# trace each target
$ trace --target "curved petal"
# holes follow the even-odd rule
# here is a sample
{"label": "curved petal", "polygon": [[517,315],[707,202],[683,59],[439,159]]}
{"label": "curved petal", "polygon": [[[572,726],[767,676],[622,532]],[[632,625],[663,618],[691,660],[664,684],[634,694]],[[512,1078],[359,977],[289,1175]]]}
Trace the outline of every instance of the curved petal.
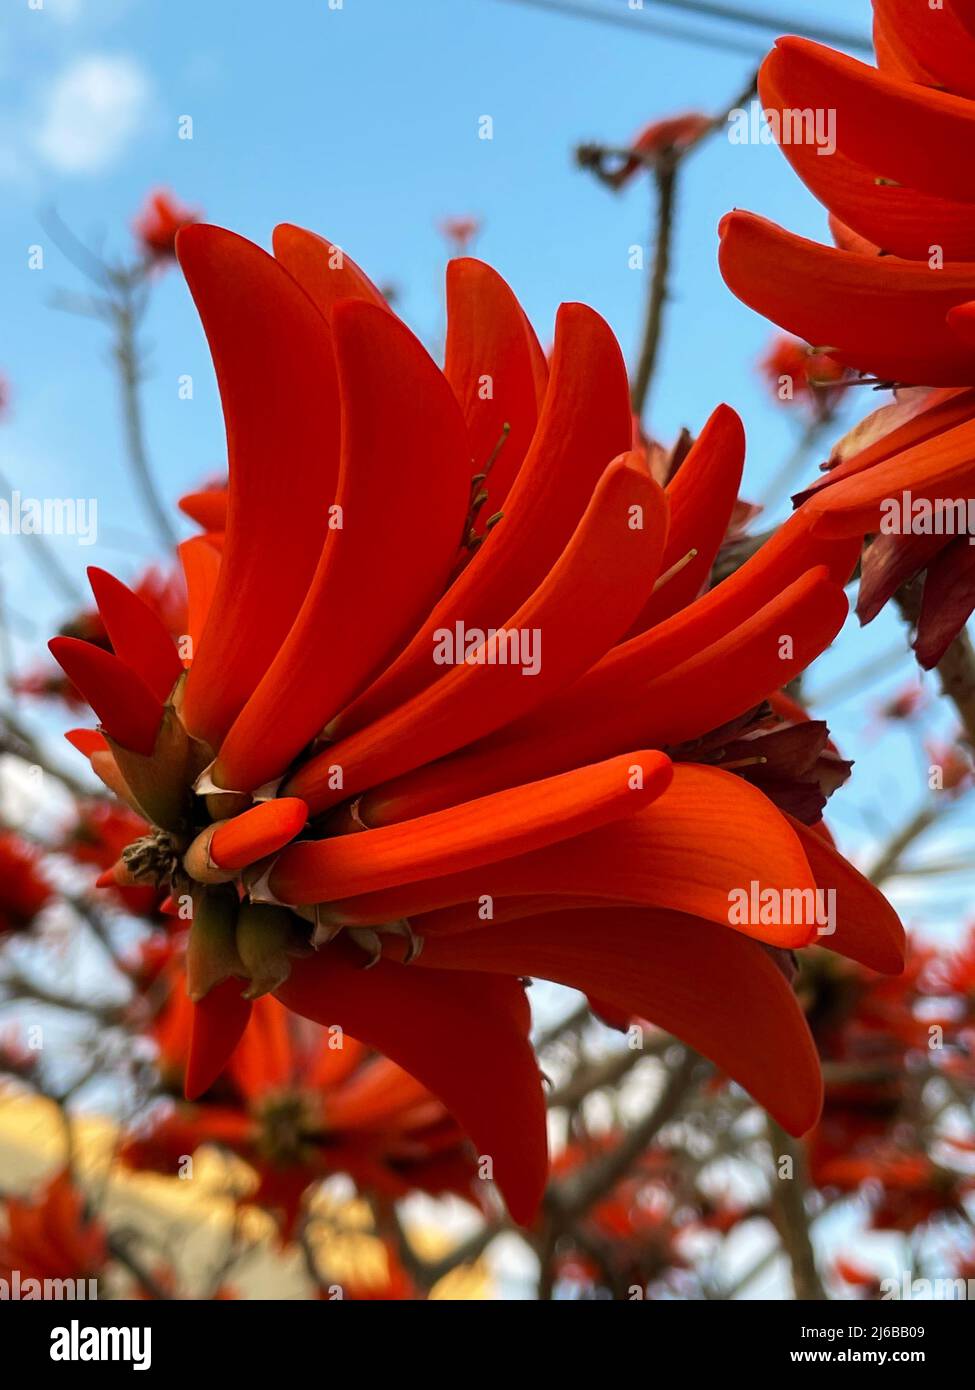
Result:
{"label": "curved petal", "polygon": [[676,1035],[722,1067],[793,1134],[802,1134],[814,1124],[821,1108],[822,1088],[818,1060],[805,1018],[784,976],[762,946],[712,923],[678,912],[603,908],[537,916],[446,939],[428,939],[417,966],[438,971],[457,969],[523,973],[559,982],[595,996],[628,1018],[646,1019]]}
{"label": "curved petal", "polygon": [[187,587],[187,619],[188,633],[193,653],[197,649],[216,590],[220,567],[220,554],[205,535],[180,543],[178,551]]}
{"label": "curved petal", "polygon": [[[845,110],[839,110],[835,126],[835,149],[825,153],[823,146],[804,139],[779,141],[781,150],[804,183],[841,221],[869,242],[896,256],[928,260],[937,245],[945,261],[975,260],[975,203],[952,200],[880,177],[887,169],[864,166],[848,157],[848,134],[854,126]],[[790,61],[787,52],[777,46],[765,61],[760,72],[759,89],[765,110],[780,115],[779,131],[791,131],[786,113],[803,110],[805,104],[790,79]],[[830,108],[829,101],[815,104],[817,109]]]}
{"label": "curved petal", "polygon": [[740,419],[733,409],[722,404],[715,409],[666,490],[671,513],[666,547],[659,570],[664,575],[694,550],[694,557],[649,598],[631,628],[631,634],[639,633],[671,616],[692,601],[706,584],[718,550],[725,535],[737,497],[745,461],[745,433]]}
{"label": "curved petal", "polygon": [[776,72],[778,84],[787,88],[792,107],[830,109],[837,112],[837,140],[846,156],[883,177],[936,196],[970,202],[975,201],[965,153],[975,148],[975,107],[969,100],[901,80],[847,55],[807,39],[789,36],[776,40]]}
{"label": "curved petal", "polygon": [[960,535],[950,542],[928,566],[914,647],[919,663],[926,669],[933,669],[945,654],[948,648],[964,627],[975,608],[975,545],[971,537]]}
{"label": "curved petal", "polygon": [[549,386],[533,440],[507,500],[504,518],[492,530],[400,656],[328,729],[333,738],[343,737],[430,684],[437,674],[430,661],[434,631],[463,622],[467,629],[497,627],[536,589],[564,549],[606,465],[631,446],[632,430],[626,369],[617,343],[607,324],[591,310],[580,304],[565,304],[559,309]]}
{"label": "curved petal", "polygon": [[184,1088],[186,1099],[192,1101],[206,1092],[225,1068],[246,1029],[251,1014],[252,1004],[242,996],[243,981],[230,977],[212,988],[205,997],[193,1004],[193,1017]]}
{"label": "curved petal", "polygon": [[837,481],[830,486],[813,492],[802,505],[813,516],[815,529],[828,528],[832,534],[862,534],[880,529],[881,504],[908,494],[915,499],[943,500],[949,487],[968,487],[975,484],[975,418],[969,417],[959,424]]}
{"label": "curved petal", "polygon": [[898,975],[905,966],[905,933],[899,918],[883,894],[860,873],[814,829],[787,817],[801,842],[818,887],[835,892],[835,931],[829,933],[820,929],[816,943],[878,971]]}
{"label": "curved petal", "polygon": [[86,757],[90,757],[94,752],[108,751],[108,745],[104,737],[99,731],[82,728],[69,730],[65,733],[65,737],[72,746]]}
{"label": "curved petal", "polygon": [[[790,948],[806,944],[816,936],[814,881],[798,838],[772,802],[742,779],[710,767],[677,764],[671,786],[663,795],[632,815],[531,852],[429,880],[328,903],[323,910],[326,920],[348,924],[377,925],[464,902],[485,902],[523,894],[571,896],[684,911],[722,923],[774,945]],[[753,907],[767,888],[782,906],[778,921],[754,921]],[[774,905],[762,915],[774,917]]]}
{"label": "curved petal", "polygon": [[218,823],[209,842],[209,855],[214,864],[221,869],[235,871],[278,851],[287,844],[303,829],[308,817],[307,805],[298,798],[283,797],[263,802],[235,817]]}
{"label": "curved petal", "polygon": [[975,99],[975,31],[970,11],[965,8],[966,0],[943,0],[936,6],[918,6],[914,0],[873,0],[874,20],[874,39],[879,68],[911,81],[940,87],[961,96]]}
{"label": "curved petal", "polygon": [[868,257],[830,248],[794,235],[751,213],[733,212],[721,220],[719,262],[726,285],[750,307],[850,367],[875,373],[881,379],[922,385],[969,385],[975,375],[975,351],[961,343],[947,328],[946,315],[956,305],[975,299],[975,263],[961,262],[936,271],[924,264],[887,257]]}
{"label": "curved petal", "polygon": [[661,794],[671,782],[671,764],[664,754],[639,751],[542,781],[521,786],[395,826],[290,846],[277,858],[269,876],[270,891],[281,902],[299,905],[378,890],[480,866],[531,850],[627,815]]}
{"label": "curved petal", "polygon": [[353,299],[367,302],[388,311],[389,305],[381,292],[350,257],[333,243],[317,234],[292,224],[283,223],[273,228],[272,243],[275,259],[282,265],[308,295],[324,317],[330,322],[335,305],[342,300]]}
{"label": "curved petal", "polygon": [[792,499],[798,504],[841,481],[891,459],[894,455],[915,447],[975,417],[975,391],[952,389],[930,390],[916,388],[898,392],[896,400],[872,412],[859,422],[833,446],[828,469],[819,479]]}
{"label": "curved petal", "polygon": [[180,498],[178,504],[180,509],[207,532],[225,532],[227,523],[228,492],[226,487],[212,487],[193,493],[187,494]]}
{"label": "curved petal", "polygon": [[264,673],[284,639],[306,593],[326,535],[327,507],[334,497],[338,458],[338,400],[330,334],[322,317],[284,269],[257,246],[223,229],[198,224],[182,230],[178,240],[178,256],[207,333],[224,409],[230,470],[226,545],[210,613],[186,683],[183,714],[190,732],[215,747]]}
{"label": "curved petal", "polygon": [[281,1004],[269,995],[255,1001],[249,1022],[228,1063],[227,1076],[246,1100],[255,1100],[299,1082],[288,1024],[289,1016]]}
{"label": "curved petal", "polygon": [[454,562],[468,504],[467,441],[461,413],[445,379],[417,339],[394,315],[362,301],[346,301],[332,311],[342,410],[342,435],[337,527],[330,532],[310,588],[292,628],[272,664],[223,741],[212,775],[218,786],[248,791],[282,774],[295,755],[403,644],[442,592]]}
{"label": "curved petal", "polygon": [[156,612],[128,587],[109,573],[94,566],[88,568],[88,575],[99,612],[116,656],[139,675],[159,701],[166,702],[184,669],[172,638]]}
{"label": "curved petal", "polygon": [[[790,584],[777,597],[686,660],[672,666],[662,657],[655,663],[638,644],[652,641],[652,631],[620,648],[573,687],[533,715],[430,767],[420,769],[363,796],[360,814],[373,826],[427,813],[447,805],[593,761],[638,745],[672,746],[700,737],[748,711],[801,671],[834,639],[848,611],[844,593],[819,567]],[[753,591],[747,586],[729,607]]]}
{"label": "curved petal", "polygon": [[[330,746],[303,766],[287,784],[287,790],[306,799],[314,815],[356,793],[441,757],[540,707],[589,668],[622,635],[654,583],[666,534],[667,508],[663,492],[649,474],[642,454],[625,454],[606,470],[569,544],[543,583],[495,635],[481,633],[471,649],[468,629],[434,634],[452,643],[454,666],[440,679],[377,722]],[[342,767],[342,785],[335,788],[334,767]],[[429,661],[437,660],[434,646]],[[512,657],[512,638],[518,645]]]}
{"label": "curved petal", "polygon": [[152,753],[163,717],[163,705],[140,676],[115,655],[80,639],[57,636],[48,643],[49,649],[68,677],[92,707],[105,731],[122,747],[144,755]]}
{"label": "curved petal", "polygon": [[919,536],[887,534],[876,536],[863,552],[856,610],[859,621],[865,625],[874,619],[888,601],[901,587],[923,569],[946,543],[944,535]]}
{"label": "curved petal", "polygon": [[489,498],[479,515],[477,530],[483,532],[485,520],[502,507],[531,442],[542,401],[536,390],[536,367],[547,377],[547,367],[535,334],[511,288],[491,267],[471,257],[450,260],[446,274],[447,328],[444,372],[460,404],[468,430],[472,457],[471,475],[481,473],[498,449],[484,486]]}
{"label": "curved petal", "polygon": [[540,1074],[528,1037],[530,1013],[522,984],[517,979],[490,979],[467,971],[422,971],[384,959],[364,972],[360,953],[338,940],[295,968],[276,995],[288,1008],[327,1027],[337,1025],[388,1056],[439,1097],[473,1141],[480,1155],[492,1157],[494,1175],[515,1221],[529,1224],[541,1198],[547,1175],[546,1114]]}

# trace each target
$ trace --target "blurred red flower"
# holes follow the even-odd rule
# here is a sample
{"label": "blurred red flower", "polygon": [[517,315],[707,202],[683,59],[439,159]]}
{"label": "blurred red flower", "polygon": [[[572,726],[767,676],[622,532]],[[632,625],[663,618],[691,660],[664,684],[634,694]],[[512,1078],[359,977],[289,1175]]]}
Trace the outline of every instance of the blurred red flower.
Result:
{"label": "blurred red flower", "polygon": [[133,232],[148,259],[158,262],[175,259],[177,233],[183,228],[199,221],[199,213],[181,204],[166,189],[158,189],[149,194],[142,208],[133,222]]}
{"label": "blurred red flower", "polygon": [[28,927],[37,915],[53,896],[53,889],[44,876],[41,866],[41,856],[39,850],[12,831],[0,831],[0,934]]}

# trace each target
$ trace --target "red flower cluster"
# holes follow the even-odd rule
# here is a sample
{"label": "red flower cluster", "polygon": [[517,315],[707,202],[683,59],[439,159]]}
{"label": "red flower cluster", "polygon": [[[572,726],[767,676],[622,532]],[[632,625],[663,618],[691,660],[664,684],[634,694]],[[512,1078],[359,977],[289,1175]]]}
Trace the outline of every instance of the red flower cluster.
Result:
{"label": "red flower cluster", "polygon": [[773,343],[761,363],[761,368],[777,400],[784,403],[799,402],[810,407],[818,414],[828,413],[835,404],[847,374],[845,369],[826,354],[818,352],[795,339],[781,334]]}
{"label": "red flower cluster", "polygon": [[787,112],[835,112],[835,150],[826,150],[807,138],[783,142],[783,152],[808,187],[830,210],[835,249],[804,240],[749,212],[733,212],[721,224],[720,264],[726,283],[742,300],[841,364],[902,388],[896,401],[868,417],[834,448],[824,477],[796,499],[812,516],[820,536],[875,536],[864,554],[857,615],[868,623],[899,588],[917,574],[926,574],[915,646],[921,665],[934,667],[975,609],[975,393],[975,205],[966,169],[975,145],[975,28],[967,5],[955,0],[933,7],[911,5],[907,0],[874,0],[877,69],[802,38],[781,38],[761,68],[759,86],[766,112],[785,130]]}
{"label": "red flower cluster", "polygon": [[176,259],[176,235],[181,229],[198,221],[199,214],[178,202],[173,195],[164,189],[158,189],[148,196],[143,207],[133,222],[133,231],[146,257],[150,260],[158,263]]}
{"label": "red flower cluster", "polygon": [[[562,306],[549,364],[510,288],[486,265],[463,259],[449,266],[447,359],[441,371],[360,270],[335,246],[293,226],[276,229],[274,258],[232,233],[197,224],[180,232],[179,258],[209,335],[228,427],[229,481],[222,543],[210,532],[181,547],[189,591],[189,670],[165,625],[139,595],[100,575],[95,594],[112,650],[62,635],[51,650],[96,711],[102,728],[73,736],[97,773],[152,828],[127,847],[106,879],[121,887],[148,883],[193,906],[187,973],[194,1014],[187,1070],[187,1094],[202,1096],[224,1070],[264,994],[389,1056],[438,1097],[490,1162],[515,1218],[529,1220],[547,1177],[545,1110],[523,981],[537,975],[579,988],[616,1016],[650,1018],[713,1058],[797,1134],[815,1122],[822,1092],[815,1050],[779,957],[818,940],[817,889],[837,892],[831,948],[883,971],[900,968],[903,931],[887,903],[820,834],[825,730],[809,724],[773,746],[763,702],[823,651],[839,629],[858,541],[815,541],[802,513],[721,586],[707,592],[710,570],[736,510],[745,443],[737,416],[720,406],[663,489],[633,442],[626,370],[610,329],[584,305]],[[766,780],[740,774],[766,758],[721,752],[761,728],[771,764]],[[791,817],[775,804],[799,780],[809,788]],[[740,893],[763,909],[729,910]]]}

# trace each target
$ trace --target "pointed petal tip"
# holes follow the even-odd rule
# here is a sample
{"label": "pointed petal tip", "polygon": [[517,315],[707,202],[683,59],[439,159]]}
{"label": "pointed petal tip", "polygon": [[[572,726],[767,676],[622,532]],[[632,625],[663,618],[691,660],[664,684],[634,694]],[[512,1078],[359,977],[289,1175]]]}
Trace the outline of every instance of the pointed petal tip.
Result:
{"label": "pointed petal tip", "polygon": [[246,1029],[253,1005],[242,996],[242,981],[231,977],[215,987],[201,1000],[194,1003],[189,1056],[186,1067],[184,1094],[188,1101],[196,1100],[207,1091],[224,1069]]}

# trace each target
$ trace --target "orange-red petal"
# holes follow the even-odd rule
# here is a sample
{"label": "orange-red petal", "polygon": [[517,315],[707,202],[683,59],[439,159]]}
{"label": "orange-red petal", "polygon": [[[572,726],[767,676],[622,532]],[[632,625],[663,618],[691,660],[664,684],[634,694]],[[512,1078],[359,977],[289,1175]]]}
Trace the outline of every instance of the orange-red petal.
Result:
{"label": "orange-red petal", "polygon": [[268,878],[271,892],[284,903],[301,904],[365,893],[483,866],[513,855],[520,855],[630,814],[662,794],[672,780],[671,764],[663,753],[634,752],[542,781],[524,785],[395,826],[290,846],[277,859]]}
{"label": "orange-red petal", "polygon": [[341,464],[338,497],[340,525],[330,531],[310,587],[286,641],[224,739],[213,773],[217,785],[248,791],[283,773],[292,759],[402,646],[442,592],[454,562],[468,504],[467,443],[461,412],[444,377],[417,339],[394,315],[362,301],[345,301],[332,311],[342,410]]}
{"label": "orange-red petal", "polygon": [[197,224],[179,233],[178,256],[206,330],[220,390],[227,430],[229,471],[228,523],[225,548],[210,613],[187,680],[183,712],[189,731],[215,748],[277,652],[306,593],[326,535],[327,508],[334,499],[338,460],[338,399],[330,334],[325,320],[288,273],[259,247],[223,229]]}
{"label": "orange-red petal", "polygon": [[132,751],[146,755],[152,752],[163,716],[163,704],[141,677],[114,654],[75,638],[58,636],[49,642],[49,649],[66,674],[92,707],[105,731],[119,744]]}

